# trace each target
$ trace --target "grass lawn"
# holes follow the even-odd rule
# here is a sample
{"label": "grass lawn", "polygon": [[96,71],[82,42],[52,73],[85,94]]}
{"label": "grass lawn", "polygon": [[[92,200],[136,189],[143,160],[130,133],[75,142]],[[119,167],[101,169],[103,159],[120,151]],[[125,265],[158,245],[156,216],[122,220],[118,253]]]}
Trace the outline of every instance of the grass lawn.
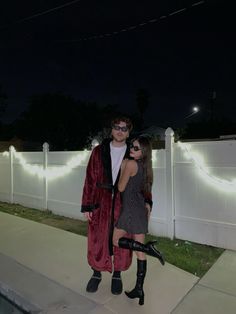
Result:
{"label": "grass lawn", "polygon": [[[154,235],[147,235],[145,240],[157,240],[157,248],[164,253],[167,262],[176,266],[199,277],[202,277],[214,263],[223,252],[225,250],[214,247],[177,239],[171,240],[167,238],[152,236]],[[11,204],[0,202],[0,211],[48,225],[84,236],[87,236],[87,222],[79,220],[56,215],[48,211],[42,211],[35,209],[27,208],[23,206],[15,204]]]}

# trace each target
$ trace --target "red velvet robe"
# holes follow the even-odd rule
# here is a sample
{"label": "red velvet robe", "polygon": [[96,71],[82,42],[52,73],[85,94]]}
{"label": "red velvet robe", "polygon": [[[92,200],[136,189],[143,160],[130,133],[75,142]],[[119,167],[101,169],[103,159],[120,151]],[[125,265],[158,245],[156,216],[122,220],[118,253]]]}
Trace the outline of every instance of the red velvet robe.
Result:
{"label": "red velvet robe", "polygon": [[[113,259],[110,251],[109,250],[109,234],[112,223],[112,183],[111,162],[110,151],[110,141],[107,141],[93,149],[89,162],[87,166],[87,170],[82,199],[82,212],[91,211],[93,212],[92,221],[89,222],[88,227],[88,251],[87,256],[89,265],[93,268],[99,271],[123,271],[128,269],[132,261],[132,252],[128,250],[113,247]],[[115,188],[116,192],[115,194],[113,212],[114,210],[114,226],[118,219],[120,212],[121,205],[120,194]],[[116,181],[115,187],[118,185]]]}

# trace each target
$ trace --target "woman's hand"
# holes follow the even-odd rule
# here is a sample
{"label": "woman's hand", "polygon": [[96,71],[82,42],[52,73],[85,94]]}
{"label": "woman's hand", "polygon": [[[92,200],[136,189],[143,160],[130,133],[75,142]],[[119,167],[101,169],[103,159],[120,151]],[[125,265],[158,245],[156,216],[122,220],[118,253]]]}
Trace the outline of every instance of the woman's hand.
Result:
{"label": "woman's hand", "polygon": [[121,168],[121,174],[122,174],[127,164],[128,160],[129,159],[125,159],[122,161]]}
{"label": "woman's hand", "polygon": [[146,203],[145,206],[147,210],[147,212],[148,222],[150,219],[151,212],[151,208],[150,204]]}

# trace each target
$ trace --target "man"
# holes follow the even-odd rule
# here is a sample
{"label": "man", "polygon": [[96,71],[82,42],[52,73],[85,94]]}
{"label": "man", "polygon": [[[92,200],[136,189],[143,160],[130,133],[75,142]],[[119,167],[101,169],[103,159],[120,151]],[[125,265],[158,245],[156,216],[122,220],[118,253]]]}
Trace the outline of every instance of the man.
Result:
{"label": "man", "polygon": [[87,255],[89,264],[93,270],[93,274],[87,285],[86,292],[96,292],[102,279],[101,271],[106,271],[113,272],[111,287],[112,294],[120,294],[123,287],[121,277],[121,272],[128,269],[132,260],[132,255],[131,251],[120,249],[118,246],[113,248],[112,241],[113,229],[115,224],[119,217],[121,205],[120,195],[117,188],[122,160],[129,157],[129,151],[126,142],[132,129],[132,123],[130,119],[125,117],[118,117],[112,121],[111,126],[112,130],[111,133],[112,139],[105,140],[102,144],[97,146],[93,150],[88,164],[83,192],[81,210],[89,221],[88,226],[88,251]]}

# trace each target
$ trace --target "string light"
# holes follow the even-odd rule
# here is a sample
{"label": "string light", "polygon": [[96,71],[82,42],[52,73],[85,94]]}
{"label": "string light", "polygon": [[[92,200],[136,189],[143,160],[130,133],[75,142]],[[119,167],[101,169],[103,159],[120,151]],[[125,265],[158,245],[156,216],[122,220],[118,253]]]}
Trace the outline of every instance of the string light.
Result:
{"label": "string light", "polygon": [[[13,147],[13,153],[15,158],[20,164],[23,168],[25,170],[30,174],[32,175],[36,175],[40,178],[46,178],[50,180],[51,180],[64,176],[68,174],[72,171],[72,169],[77,167],[84,163],[87,160],[90,153],[89,151],[85,150],[79,153],[79,154],[68,161],[65,166],[55,166],[51,167],[51,166],[46,169],[45,170],[43,166],[36,165],[32,165],[26,162],[21,153],[16,152],[16,151]],[[4,151],[3,156],[8,157],[9,157],[9,152],[5,152]]]}
{"label": "string light", "polygon": [[154,152],[152,149],[152,164],[153,168],[156,168],[157,164],[157,151],[155,150]]}
{"label": "string light", "polygon": [[[19,161],[20,165],[31,175],[36,175],[40,178],[46,178],[52,180],[66,175],[70,173],[72,169],[77,167],[84,163],[88,158],[90,151],[85,150],[74,157],[67,162],[65,166],[51,166],[46,169],[42,166],[36,165],[32,165],[26,162],[21,153],[16,152],[13,148],[13,153],[15,158]],[[185,158],[191,160],[194,164],[200,175],[209,183],[216,187],[228,192],[236,192],[236,178],[229,180],[223,179],[215,176],[210,173],[209,169],[205,164],[203,157],[198,153],[191,151],[191,145],[179,142],[178,141],[178,145],[184,152]],[[152,157],[154,164],[157,162],[157,158],[156,153],[153,152]],[[4,152],[3,155],[5,157],[9,157],[9,152]]]}
{"label": "string light", "polygon": [[[26,162],[21,153],[17,152],[16,151],[14,147],[13,149],[14,157],[18,160],[20,164],[28,173],[32,175],[36,175],[40,178],[42,178],[46,177],[46,178],[51,180],[64,176],[68,174],[72,171],[72,169],[77,167],[84,163],[87,160],[90,153],[89,151],[85,150],[67,162],[65,166],[56,166],[45,169],[41,166],[36,165],[32,165]],[[157,159],[157,151],[152,151],[152,157],[153,165],[154,169],[156,167]],[[1,154],[5,157],[9,157],[9,153],[10,152],[6,151]],[[98,143],[97,142],[94,146],[98,145]]]}
{"label": "string light", "polygon": [[209,169],[205,164],[203,157],[198,153],[192,151],[190,145],[184,143],[178,142],[178,146],[184,151],[184,157],[192,161],[197,169],[199,174],[200,175],[209,183],[215,187],[227,192],[236,192],[236,178],[232,179],[233,180],[228,180],[220,178],[211,174]]}

